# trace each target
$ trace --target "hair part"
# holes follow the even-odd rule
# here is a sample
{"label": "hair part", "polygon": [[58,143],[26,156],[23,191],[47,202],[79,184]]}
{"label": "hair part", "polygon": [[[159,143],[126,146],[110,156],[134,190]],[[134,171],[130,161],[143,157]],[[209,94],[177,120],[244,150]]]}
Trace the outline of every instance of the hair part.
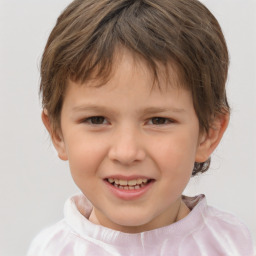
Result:
{"label": "hair part", "polygon": [[[180,81],[182,86],[191,91],[195,110],[198,117],[201,130],[208,131],[215,116],[229,112],[229,107],[226,95],[225,86],[227,77],[229,60],[227,48],[223,34],[217,20],[205,6],[196,0],[103,0],[75,0],[68,6],[60,16],[50,35],[43,54],[41,65],[41,80],[40,91],[42,95],[42,105],[47,111],[54,131],[60,129],[60,115],[68,79],[85,83],[90,79],[97,79],[101,86],[110,78],[114,63],[115,53],[123,47],[144,60],[154,75],[154,85],[158,85],[159,69],[159,64],[167,67],[168,63],[173,63],[177,68]],[[193,175],[208,170],[211,159],[203,163],[195,163]]]}

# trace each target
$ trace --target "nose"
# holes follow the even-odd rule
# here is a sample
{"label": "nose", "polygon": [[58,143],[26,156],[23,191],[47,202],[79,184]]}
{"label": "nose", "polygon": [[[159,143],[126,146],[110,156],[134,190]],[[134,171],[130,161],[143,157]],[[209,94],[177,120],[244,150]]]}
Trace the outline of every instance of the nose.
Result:
{"label": "nose", "polygon": [[133,129],[126,127],[127,128],[120,129],[116,131],[112,141],[111,146],[109,150],[109,158],[113,161],[118,162],[121,164],[126,165],[130,165],[137,162],[143,161],[145,158],[146,154],[142,144],[141,136],[137,130],[137,132]]}

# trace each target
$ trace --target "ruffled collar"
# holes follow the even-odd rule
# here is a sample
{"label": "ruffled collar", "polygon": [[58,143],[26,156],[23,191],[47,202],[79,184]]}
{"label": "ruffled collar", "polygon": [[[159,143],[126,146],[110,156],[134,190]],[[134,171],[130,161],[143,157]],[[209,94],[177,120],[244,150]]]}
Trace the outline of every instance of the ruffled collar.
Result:
{"label": "ruffled collar", "polygon": [[70,197],[66,202],[64,210],[65,220],[70,227],[82,238],[89,239],[95,239],[104,243],[121,246],[131,242],[135,246],[141,246],[141,243],[157,243],[157,241],[165,236],[181,237],[185,234],[202,224],[202,216],[207,208],[206,199],[204,195],[200,195],[193,197],[182,196],[183,201],[191,211],[186,217],[170,225],[160,228],[140,233],[133,234],[125,233],[107,228],[103,226],[92,223],[88,219],[92,210],[92,205],[84,195],[81,194]]}

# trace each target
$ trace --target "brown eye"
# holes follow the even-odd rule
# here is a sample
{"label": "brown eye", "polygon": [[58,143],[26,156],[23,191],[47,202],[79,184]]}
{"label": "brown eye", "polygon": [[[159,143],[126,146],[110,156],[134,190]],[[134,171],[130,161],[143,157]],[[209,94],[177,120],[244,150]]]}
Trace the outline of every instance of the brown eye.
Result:
{"label": "brown eye", "polygon": [[172,123],[172,121],[170,119],[162,117],[155,117],[151,118],[151,123],[154,125],[162,125],[170,123]]}
{"label": "brown eye", "polygon": [[106,119],[102,116],[92,116],[94,117],[87,118],[86,121],[88,123],[96,125],[104,124],[106,121]]}

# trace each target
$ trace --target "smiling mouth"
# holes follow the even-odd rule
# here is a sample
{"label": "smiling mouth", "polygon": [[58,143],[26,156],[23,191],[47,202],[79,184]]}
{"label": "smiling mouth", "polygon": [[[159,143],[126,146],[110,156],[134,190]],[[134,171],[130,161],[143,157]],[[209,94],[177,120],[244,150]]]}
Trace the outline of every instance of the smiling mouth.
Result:
{"label": "smiling mouth", "polygon": [[123,190],[138,190],[144,187],[153,181],[152,179],[143,179],[125,180],[110,178],[109,178],[105,180],[115,187],[120,189]]}

